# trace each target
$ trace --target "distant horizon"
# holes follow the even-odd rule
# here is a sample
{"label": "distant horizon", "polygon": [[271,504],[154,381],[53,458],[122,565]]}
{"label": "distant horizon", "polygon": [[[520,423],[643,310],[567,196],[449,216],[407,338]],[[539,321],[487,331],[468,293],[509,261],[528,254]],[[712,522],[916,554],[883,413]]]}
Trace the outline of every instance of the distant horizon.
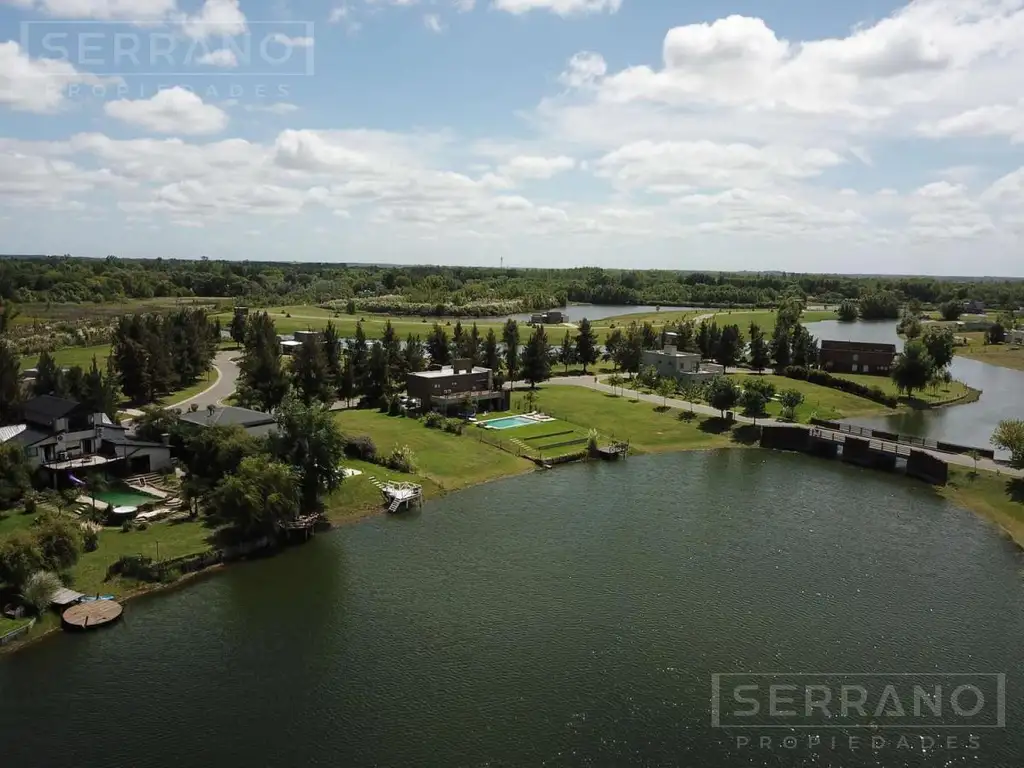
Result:
{"label": "distant horizon", "polygon": [[565,271],[591,269],[599,269],[609,272],[666,272],[684,274],[700,273],[705,274],[736,274],[832,276],[863,279],[874,278],[898,279],[927,278],[948,281],[978,282],[985,281],[1024,281],[1024,275],[967,275],[923,273],[866,273],[773,269],[719,269],[644,267],[609,267],[593,264],[570,266],[517,266],[507,264],[503,266],[468,263],[447,264],[441,263],[381,262],[369,262],[348,260],[328,261],[310,260],[254,259],[166,256],[121,256],[114,254],[99,256],[81,256],[63,253],[17,254],[0,254],[0,260],[63,258],[98,260],[104,260],[110,256],[126,261],[154,261],[161,258],[166,261],[195,262],[207,261],[214,262],[263,264],[280,264],[300,266],[313,266],[402,268],[471,269],[534,271]]}

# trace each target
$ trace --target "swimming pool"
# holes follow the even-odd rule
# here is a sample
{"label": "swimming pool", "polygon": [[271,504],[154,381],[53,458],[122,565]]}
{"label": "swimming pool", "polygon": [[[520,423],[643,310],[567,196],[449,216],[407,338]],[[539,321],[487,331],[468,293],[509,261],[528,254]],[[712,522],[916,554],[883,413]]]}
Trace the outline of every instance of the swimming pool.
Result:
{"label": "swimming pool", "polygon": [[123,506],[129,506],[140,507],[147,504],[151,504],[160,501],[159,497],[149,495],[130,489],[116,487],[108,491],[102,491],[94,494],[94,498],[107,503],[114,507]]}
{"label": "swimming pool", "polygon": [[506,429],[534,424],[538,421],[522,416],[511,416],[488,421],[484,423],[484,427],[495,429]]}

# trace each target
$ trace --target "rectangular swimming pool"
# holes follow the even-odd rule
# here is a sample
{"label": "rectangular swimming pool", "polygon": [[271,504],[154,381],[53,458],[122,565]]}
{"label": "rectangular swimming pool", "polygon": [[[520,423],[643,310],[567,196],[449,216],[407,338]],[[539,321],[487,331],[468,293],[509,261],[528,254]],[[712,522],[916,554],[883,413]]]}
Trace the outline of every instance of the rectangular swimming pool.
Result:
{"label": "rectangular swimming pool", "polygon": [[495,429],[506,429],[523,426],[536,424],[536,421],[522,416],[512,416],[492,420],[485,422],[485,427]]}
{"label": "rectangular swimming pool", "polygon": [[138,507],[147,504],[151,504],[161,500],[159,497],[153,496],[127,488],[120,487],[116,487],[110,490],[98,492],[94,494],[94,498],[107,503],[114,507],[123,506],[133,506]]}

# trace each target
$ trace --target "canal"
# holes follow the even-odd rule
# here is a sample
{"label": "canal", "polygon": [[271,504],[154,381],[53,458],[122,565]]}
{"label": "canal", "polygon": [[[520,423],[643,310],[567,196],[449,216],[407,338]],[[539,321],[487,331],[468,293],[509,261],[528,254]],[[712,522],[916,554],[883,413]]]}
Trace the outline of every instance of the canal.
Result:
{"label": "canal", "polygon": [[[428,503],[418,515],[374,518],[320,537],[279,557],[237,565],[172,592],[131,602],[122,625],[84,636],[61,635],[0,660],[0,740],[5,767],[93,766],[250,768],[254,766],[765,766],[1010,766],[1024,754],[1021,636],[1024,632],[1022,556],[989,525],[911,480],[834,463],[755,449],[633,457],[624,462],[577,465],[480,486]],[[1009,677],[1005,729],[975,732],[977,749],[966,748],[968,732],[936,749],[899,748],[894,736],[881,748],[850,748],[847,729],[829,731],[833,746],[753,749],[735,740],[742,732],[711,727],[711,675],[732,672],[799,673],[1004,673]],[[907,730],[912,740],[951,732]]]}
{"label": "canal", "polygon": [[[891,416],[855,417],[846,420],[859,425],[938,440],[990,448],[990,438],[1000,419],[1024,416],[1024,372],[992,365],[956,355],[949,369],[954,378],[982,391],[981,397],[974,403],[930,410],[906,411]],[[828,339],[893,343],[901,350],[904,342],[897,334],[895,321],[862,321],[851,323],[830,320],[806,324],[806,328],[817,339]]]}

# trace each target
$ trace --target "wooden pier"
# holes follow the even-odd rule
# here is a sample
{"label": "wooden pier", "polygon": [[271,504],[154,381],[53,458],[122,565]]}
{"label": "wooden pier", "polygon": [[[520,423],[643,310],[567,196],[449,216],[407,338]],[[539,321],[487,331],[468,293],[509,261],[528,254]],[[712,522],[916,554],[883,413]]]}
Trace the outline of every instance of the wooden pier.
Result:
{"label": "wooden pier", "polygon": [[618,441],[603,446],[597,445],[596,452],[599,457],[606,460],[616,460],[620,458],[625,458],[628,456],[629,446],[628,442]]}
{"label": "wooden pier", "polygon": [[421,507],[423,499],[423,490],[421,485],[407,482],[383,482],[371,477],[371,482],[380,490],[389,514],[401,511],[407,511],[414,506]]}
{"label": "wooden pier", "polygon": [[118,602],[111,600],[95,600],[87,602],[81,602],[67,609],[62,615],[63,623],[66,628],[78,630],[94,629],[111,624],[120,619],[123,613],[123,606]]}

